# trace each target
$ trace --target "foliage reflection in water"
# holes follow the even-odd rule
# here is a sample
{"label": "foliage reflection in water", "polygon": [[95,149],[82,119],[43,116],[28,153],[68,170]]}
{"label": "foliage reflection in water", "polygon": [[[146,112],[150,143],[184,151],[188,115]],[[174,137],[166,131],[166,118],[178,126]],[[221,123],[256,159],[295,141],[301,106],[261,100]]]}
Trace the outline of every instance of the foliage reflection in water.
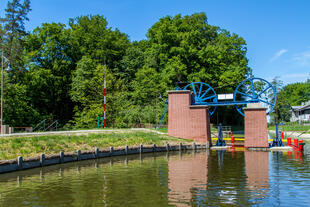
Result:
{"label": "foliage reflection in water", "polygon": [[297,153],[273,152],[202,151],[194,152],[175,152],[167,154],[161,153],[109,158],[65,164],[7,174],[0,175],[0,206],[170,206],[247,206],[258,205],[289,206],[293,205],[304,206],[310,206],[310,201],[307,197],[310,193],[310,159]]}

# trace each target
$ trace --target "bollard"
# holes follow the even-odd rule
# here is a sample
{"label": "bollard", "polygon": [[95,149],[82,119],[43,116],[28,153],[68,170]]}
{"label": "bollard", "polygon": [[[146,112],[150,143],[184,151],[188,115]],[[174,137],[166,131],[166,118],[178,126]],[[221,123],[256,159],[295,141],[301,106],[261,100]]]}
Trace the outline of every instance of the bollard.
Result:
{"label": "bollard", "polygon": [[196,143],[194,141],[192,145],[193,145],[193,150],[196,150]]}
{"label": "bollard", "polygon": [[287,139],[287,145],[290,146],[291,146],[291,138],[289,136]]}
{"label": "bollard", "polygon": [[76,153],[77,151],[77,160],[81,160],[81,150],[77,150]]}
{"label": "bollard", "polygon": [[139,152],[142,153],[143,153],[143,146],[144,145],[140,144]]}
{"label": "bollard", "polygon": [[18,156],[17,160],[18,164],[18,168],[21,169],[23,168],[23,157],[22,156]]}
{"label": "bollard", "polygon": [[299,144],[298,147],[299,151],[303,151],[303,140],[299,140]]}
{"label": "bollard", "polygon": [[128,150],[129,148],[126,144],[125,149],[125,154],[127,155],[128,154]]}
{"label": "bollard", "polygon": [[114,149],[111,145],[110,150],[110,155],[112,155],[114,151]]}
{"label": "bollard", "polygon": [[169,143],[167,143],[166,146],[166,151],[169,151]]}
{"label": "bollard", "polygon": [[59,158],[60,163],[63,163],[64,159],[64,152],[62,150],[59,155],[60,160]]}
{"label": "bollard", "polygon": [[298,139],[294,139],[294,146],[297,147],[298,147]]}
{"label": "bollard", "polygon": [[156,147],[157,147],[155,143],[153,146],[153,151],[156,152]]}
{"label": "bollard", "polygon": [[45,155],[43,152],[40,156],[40,162],[41,166],[44,166],[45,156]]}
{"label": "bollard", "polygon": [[181,152],[182,148],[182,143],[179,143],[179,149]]}
{"label": "bollard", "polygon": [[99,156],[99,150],[96,146],[95,148],[95,157],[98,158]]}

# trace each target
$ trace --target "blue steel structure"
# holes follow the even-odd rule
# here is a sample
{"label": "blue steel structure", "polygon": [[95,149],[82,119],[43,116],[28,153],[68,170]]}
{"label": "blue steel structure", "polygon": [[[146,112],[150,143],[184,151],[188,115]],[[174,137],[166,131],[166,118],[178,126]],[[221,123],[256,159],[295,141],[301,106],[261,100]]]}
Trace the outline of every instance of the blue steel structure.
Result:
{"label": "blue steel structure", "polygon": [[[213,88],[206,83],[198,82],[194,82],[184,87],[184,91],[190,89],[193,93],[192,105],[207,105],[211,107],[209,111],[210,117],[215,111],[217,106],[221,106],[234,105],[239,113],[244,116],[243,109],[248,103],[264,103],[267,109],[267,114],[271,113],[275,107],[276,101],[276,93],[275,89],[272,84],[261,78],[257,78],[253,77],[245,80],[240,83],[235,90],[234,93],[233,101],[218,101],[217,95]],[[202,89],[205,88],[205,90]]]}
{"label": "blue steel structure", "polygon": [[218,139],[216,143],[216,146],[226,146],[225,140],[223,138],[223,131],[221,122],[218,126]]}
{"label": "blue steel structure", "polygon": [[[272,84],[265,80],[261,78],[251,77],[241,82],[237,87],[234,92],[233,97],[233,101],[219,101],[216,93],[214,89],[208,84],[201,82],[194,82],[187,85],[182,89],[177,88],[177,90],[190,90],[193,92],[192,97],[192,105],[205,105],[210,106],[209,113],[210,117],[216,110],[216,106],[223,106],[234,105],[239,113],[244,116],[243,109],[248,103],[262,103],[267,109],[267,115],[273,111],[276,104],[276,91]],[[163,115],[162,114],[158,128],[159,130],[167,111],[168,107],[168,98],[166,104]]]}

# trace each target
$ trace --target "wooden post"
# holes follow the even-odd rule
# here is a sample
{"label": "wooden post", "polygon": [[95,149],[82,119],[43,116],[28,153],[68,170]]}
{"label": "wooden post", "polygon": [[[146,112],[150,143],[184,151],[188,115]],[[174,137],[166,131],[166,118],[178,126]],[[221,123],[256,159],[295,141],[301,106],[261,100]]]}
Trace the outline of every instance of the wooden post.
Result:
{"label": "wooden post", "polygon": [[45,155],[43,152],[40,156],[40,162],[41,166],[44,166]]}
{"label": "wooden post", "polygon": [[98,158],[99,156],[99,150],[96,146],[95,148],[95,157]]}
{"label": "wooden post", "polygon": [[63,163],[64,161],[64,152],[62,150],[59,155],[60,157],[60,163]]}
{"label": "wooden post", "polygon": [[143,151],[143,145],[141,143],[140,146],[139,152],[142,153]]}
{"label": "wooden post", "polygon": [[81,160],[81,150],[77,150],[77,160]]}
{"label": "wooden post", "polygon": [[23,168],[23,157],[22,156],[18,156],[17,160],[18,164],[18,168],[21,169]]}

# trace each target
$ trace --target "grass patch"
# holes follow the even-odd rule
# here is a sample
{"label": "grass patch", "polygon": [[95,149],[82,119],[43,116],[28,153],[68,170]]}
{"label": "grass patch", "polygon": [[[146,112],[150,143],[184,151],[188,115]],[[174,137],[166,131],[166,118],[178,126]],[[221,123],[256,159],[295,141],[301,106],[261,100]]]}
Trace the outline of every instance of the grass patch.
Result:
{"label": "grass patch", "polygon": [[[284,131],[300,131],[298,132],[310,130],[310,125],[302,125],[304,124],[299,125],[298,123],[286,123],[285,125],[281,125],[279,126],[279,130]],[[269,126],[268,129],[270,130],[274,130],[277,128],[274,126]]]}
{"label": "grass patch", "polygon": [[162,135],[150,132],[115,132],[113,133],[106,133],[83,135],[51,135],[27,137],[12,137],[0,138],[0,160],[14,159],[18,156],[23,156],[24,158],[38,156],[42,153],[45,153],[46,155],[58,153],[61,151],[68,152],[74,152],[77,150],[92,150],[96,147],[100,148],[107,148],[111,146],[115,147],[132,146],[138,146],[139,144],[148,145],[154,144],[163,145],[168,142],[171,144],[176,144],[180,142],[188,142],[192,141],[183,139],[170,137],[166,135]]}

